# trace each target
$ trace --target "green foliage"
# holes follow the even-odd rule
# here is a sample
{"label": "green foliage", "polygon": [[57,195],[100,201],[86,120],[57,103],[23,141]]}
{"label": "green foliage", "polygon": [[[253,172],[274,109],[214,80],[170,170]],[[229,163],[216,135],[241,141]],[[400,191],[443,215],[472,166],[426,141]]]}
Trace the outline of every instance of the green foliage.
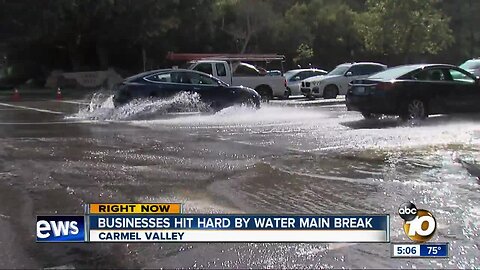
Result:
{"label": "green foliage", "polygon": [[105,68],[110,66],[119,67],[134,73],[144,68],[153,68],[170,64],[165,61],[165,54],[169,51],[184,52],[217,52],[278,53],[287,55],[287,65],[293,66],[294,62],[310,62],[317,66],[327,69],[345,61],[359,61],[366,60],[381,61],[390,65],[399,64],[406,61],[433,60],[437,62],[452,62],[458,64],[466,59],[480,55],[480,32],[476,26],[480,24],[480,0],[448,1],[444,0],[208,0],[23,0],[0,0],[0,48],[7,48],[9,62],[40,63],[44,71],[58,68],[79,70]]}
{"label": "green foliage", "polygon": [[297,50],[297,56],[293,59],[295,63],[305,63],[311,59],[314,55],[314,52],[312,48],[306,44],[302,43]]}
{"label": "green foliage", "polygon": [[372,52],[377,52],[389,55],[396,55],[407,56],[411,54],[437,54],[450,45],[453,41],[452,32],[449,27],[449,19],[434,5],[439,1],[431,0],[367,0],[368,11],[358,15],[358,31],[362,38],[366,49]]}

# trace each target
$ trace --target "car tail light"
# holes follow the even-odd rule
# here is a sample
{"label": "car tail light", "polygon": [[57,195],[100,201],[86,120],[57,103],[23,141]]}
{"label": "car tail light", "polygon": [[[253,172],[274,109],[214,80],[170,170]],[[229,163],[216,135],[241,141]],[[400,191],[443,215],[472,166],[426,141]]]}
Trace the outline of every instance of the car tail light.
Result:
{"label": "car tail light", "polygon": [[394,86],[394,84],[389,82],[381,82],[376,85],[376,89],[381,90],[389,90],[393,88]]}
{"label": "car tail light", "polygon": [[287,81],[288,80],[284,79],[284,86],[287,87]]}

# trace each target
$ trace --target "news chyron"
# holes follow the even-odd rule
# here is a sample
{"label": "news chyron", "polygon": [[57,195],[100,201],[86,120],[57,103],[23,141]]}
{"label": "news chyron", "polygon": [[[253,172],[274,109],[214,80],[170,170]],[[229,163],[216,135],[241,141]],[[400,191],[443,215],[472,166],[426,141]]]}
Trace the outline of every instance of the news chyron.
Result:
{"label": "news chyron", "polygon": [[308,242],[329,243],[333,242],[378,243],[390,243],[390,217],[386,214],[340,215],[325,215],[261,214],[193,214],[183,213],[183,206],[179,203],[94,203],[85,205],[85,216],[38,216],[36,226],[37,242],[206,242],[243,242],[301,243]]}
{"label": "news chyron", "polygon": [[36,242],[85,242],[85,216],[37,216],[36,229]]}

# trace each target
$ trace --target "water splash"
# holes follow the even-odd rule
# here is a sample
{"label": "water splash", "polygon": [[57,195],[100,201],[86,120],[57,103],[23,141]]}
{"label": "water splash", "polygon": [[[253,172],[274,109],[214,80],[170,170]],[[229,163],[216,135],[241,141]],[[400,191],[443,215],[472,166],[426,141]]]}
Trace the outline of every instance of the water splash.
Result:
{"label": "water splash", "polygon": [[171,113],[188,112],[208,112],[212,109],[206,104],[200,100],[200,96],[196,93],[182,92],[170,98],[162,99],[136,99],[120,107],[115,108],[113,101],[113,95],[102,93],[95,93],[92,97],[88,105],[80,109],[78,113],[66,117],[70,119],[107,120],[130,120],[149,119],[164,115]]}

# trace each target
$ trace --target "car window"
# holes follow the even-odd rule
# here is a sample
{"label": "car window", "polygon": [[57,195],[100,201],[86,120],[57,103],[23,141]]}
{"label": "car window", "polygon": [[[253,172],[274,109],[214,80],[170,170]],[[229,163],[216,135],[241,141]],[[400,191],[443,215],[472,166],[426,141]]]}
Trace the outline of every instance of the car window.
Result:
{"label": "car window", "polygon": [[290,70],[290,71],[285,72],[284,75],[285,78],[289,79],[297,74],[298,72]]}
{"label": "car window", "polygon": [[212,75],[213,75],[212,66],[210,63],[200,63],[193,69],[195,70],[206,73]]}
{"label": "car window", "polygon": [[347,72],[347,73],[350,72],[353,74],[350,76],[355,76],[366,75],[367,73],[366,66],[362,65],[354,65],[356,66],[352,66]]}
{"label": "car window", "polygon": [[377,73],[384,70],[386,69],[382,66],[378,65],[367,65],[365,68],[367,73],[366,75]]}
{"label": "car window", "polygon": [[300,74],[303,72],[298,72],[300,73],[297,73],[290,77],[289,81],[293,82],[302,80]]}
{"label": "car window", "polygon": [[453,81],[459,82],[467,84],[474,84],[476,80],[467,74],[458,70],[453,69],[449,69],[448,71]]}
{"label": "car window", "polygon": [[216,63],[216,65],[217,75],[223,77],[227,75],[226,73],[226,69],[224,64],[222,63]]}
{"label": "car window", "polygon": [[349,68],[351,66],[344,65],[340,65],[338,66],[329,73],[327,74],[330,75],[344,75]]}
{"label": "car window", "polygon": [[444,69],[439,68],[435,68],[433,69],[428,69],[420,71],[413,75],[412,76],[413,79],[416,80],[437,81],[451,81],[452,79],[451,75]]}
{"label": "car window", "polygon": [[355,65],[350,68],[348,72],[352,72],[352,76],[361,76],[368,75],[379,72],[380,71],[384,69],[380,66],[376,65]]}
{"label": "car window", "polygon": [[192,84],[211,85],[219,85],[219,83],[217,81],[210,77],[197,73],[189,73],[190,83]]}
{"label": "car window", "polygon": [[327,74],[325,72],[317,71],[312,71],[311,77],[316,76],[323,75]]}
{"label": "car window", "polygon": [[320,75],[322,74],[316,74],[316,72],[312,71],[308,71],[304,73],[306,74],[305,75],[303,79],[309,78],[315,76]]}
{"label": "car window", "polygon": [[304,71],[300,72],[291,77],[290,81],[299,81],[303,80],[308,77],[308,73],[310,72],[307,71]]}
{"label": "car window", "polygon": [[172,72],[171,75],[171,81],[174,83],[187,84],[191,84],[189,76],[189,74],[185,72]]}
{"label": "car window", "polygon": [[258,70],[253,67],[250,66],[242,63],[237,66],[233,74],[235,76],[259,76],[260,74]]}
{"label": "car window", "polygon": [[172,82],[171,78],[171,74],[169,73],[158,73],[160,74],[156,74],[145,77],[144,79],[148,81],[155,82]]}

